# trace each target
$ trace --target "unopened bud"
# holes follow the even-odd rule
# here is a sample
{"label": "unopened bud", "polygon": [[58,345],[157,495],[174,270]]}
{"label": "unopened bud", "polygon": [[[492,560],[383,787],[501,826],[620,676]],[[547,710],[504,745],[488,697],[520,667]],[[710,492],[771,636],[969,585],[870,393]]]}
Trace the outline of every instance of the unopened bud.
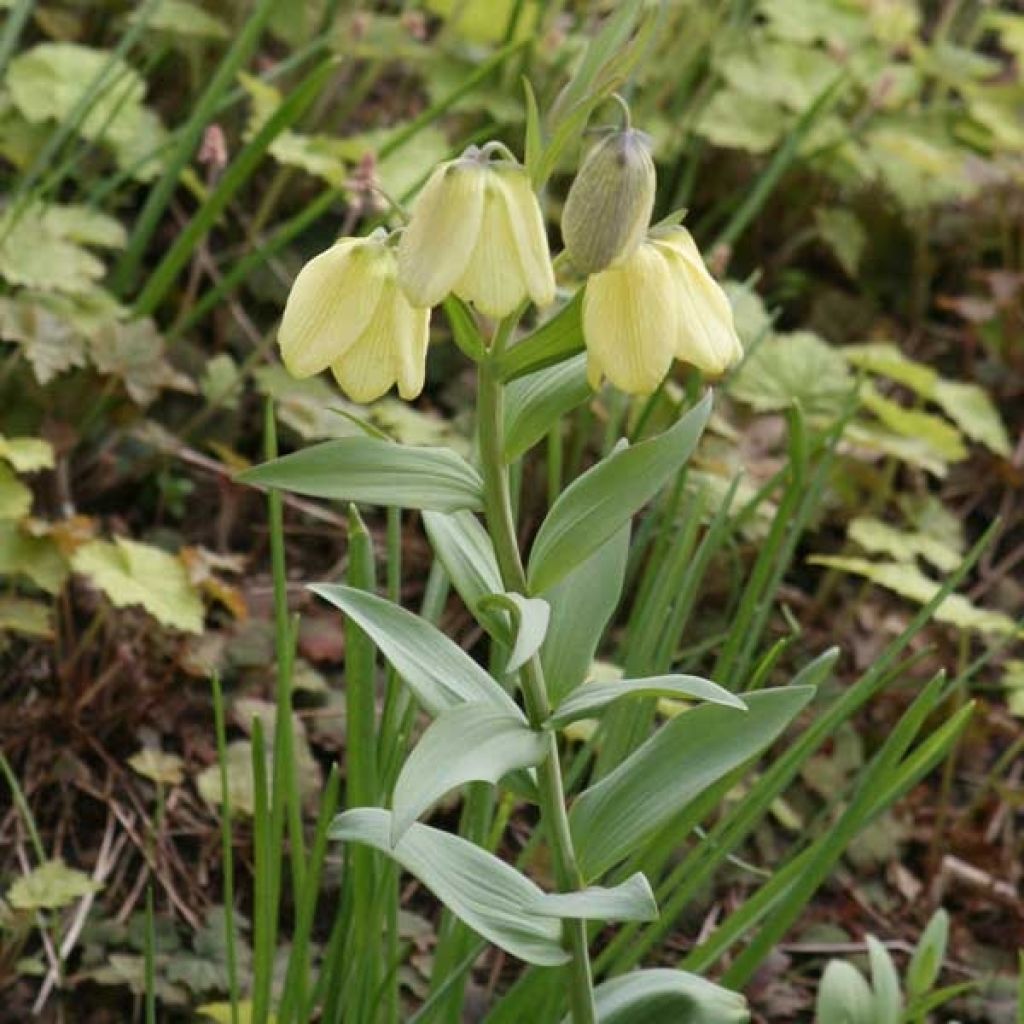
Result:
{"label": "unopened bud", "polygon": [[574,266],[582,274],[596,273],[631,254],[644,238],[650,221],[655,195],[655,170],[646,135],[628,128],[608,135],[589,152],[569,190],[562,217],[563,242]]}

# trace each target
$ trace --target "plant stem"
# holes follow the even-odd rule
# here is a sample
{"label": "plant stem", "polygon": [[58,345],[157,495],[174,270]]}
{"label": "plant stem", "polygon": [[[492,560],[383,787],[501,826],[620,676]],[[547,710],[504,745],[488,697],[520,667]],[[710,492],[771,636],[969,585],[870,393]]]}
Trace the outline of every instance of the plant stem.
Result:
{"label": "plant stem", "polygon": [[[487,524],[495,549],[504,585],[511,591],[527,594],[526,576],[519,550],[504,452],[504,392],[494,364],[514,324],[514,319],[502,323],[490,353],[479,365],[477,405],[479,456],[484,488],[484,505]],[[566,810],[557,740],[554,732],[548,732],[548,754],[537,770],[542,823],[551,845],[557,883],[561,889],[580,889],[583,882],[576,860]],[[585,922],[566,918],[563,922],[564,937],[571,955],[569,997],[574,1024],[595,1024],[596,1012]],[[527,715],[532,727],[539,728],[551,712],[540,659],[535,657],[521,669],[521,681]]]}

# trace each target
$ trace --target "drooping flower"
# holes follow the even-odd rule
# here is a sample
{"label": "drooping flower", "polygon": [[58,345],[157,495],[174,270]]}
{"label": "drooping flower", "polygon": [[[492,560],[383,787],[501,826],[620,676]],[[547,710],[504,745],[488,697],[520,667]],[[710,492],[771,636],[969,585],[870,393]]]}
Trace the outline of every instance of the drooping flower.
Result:
{"label": "drooping flower", "polygon": [[462,157],[437,167],[415,201],[398,247],[399,279],[410,302],[417,306],[434,306],[452,292],[490,317],[506,317],[528,297],[539,306],[549,305],[555,297],[555,282],[542,215],[524,167],[511,160],[491,160],[489,148],[470,147]]}
{"label": "drooping flower", "polygon": [[667,260],[675,285],[673,293],[678,307],[679,327],[676,342],[676,358],[692,364],[710,376],[719,376],[742,359],[744,351],[735,329],[732,308],[724,291],[708,271],[694,240],[687,229],[680,225],[657,230],[652,234],[652,242]]}
{"label": "drooping flower", "polygon": [[644,239],[649,225],[655,197],[656,175],[647,137],[643,133],[629,128],[606,135],[587,155],[570,188],[563,211],[561,225],[564,244],[574,267],[582,274],[596,273],[629,256]]}
{"label": "drooping flower", "polygon": [[278,336],[284,365],[293,376],[304,379],[330,367],[341,388],[355,401],[365,403],[380,397],[396,382],[402,399],[415,398],[423,389],[430,309],[413,307],[398,284],[396,254],[381,233],[367,238],[345,238],[307,263],[296,278],[286,304]]}
{"label": "drooping flower", "polygon": [[675,357],[717,377],[744,354],[734,328],[731,308],[722,289],[709,274],[688,231],[677,227],[655,233],[627,258],[588,279],[583,302],[583,332],[588,354],[588,377],[593,388],[606,376],[617,388],[632,394],[650,394],[666,375]]}

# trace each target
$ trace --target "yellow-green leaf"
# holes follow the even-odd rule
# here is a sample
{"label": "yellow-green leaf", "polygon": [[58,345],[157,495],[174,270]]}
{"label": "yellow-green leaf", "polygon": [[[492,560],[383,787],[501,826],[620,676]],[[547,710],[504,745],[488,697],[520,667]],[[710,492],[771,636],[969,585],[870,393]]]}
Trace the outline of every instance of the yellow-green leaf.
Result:
{"label": "yellow-green leaf", "polygon": [[[928,604],[940,589],[940,584],[927,576],[914,564],[903,562],[873,562],[863,558],[839,556],[812,556],[809,560],[810,564],[820,565],[861,576],[882,587],[921,605]],[[1018,631],[1015,622],[1003,613],[980,608],[961,595],[953,594],[945,598],[935,612],[935,620],[962,628],[990,634],[1011,635]]]}
{"label": "yellow-green leaf", "polygon": [[69,905],[80,898],[98,891],[103,887],[81,871],[68,867],[62,860],[56,859],[44,863],[13,883],[7,894],[7,902],[17,910],[59,909]]}
{"label": "yellow-green leaf", "polygon": [[184,780],[183,761],[181,757],[152,747],[145,747],[128,759],[128,763],[137,774],[164,785],[180,785]]}
{"label": "yellow-green leaf", "polygon": [[27,437],[7,438],[0,434],[0,459],[4,459],[20,474],[54,467],[54,455],[52,445],[43,439]]}
{"label": "yellow-green leaf", "polygon": [[140,604],[161,623],[188,632],[198,633],[202,631],[203,607],[199,594],[189,581],[185,567],[179,558],[153,546],[116,537],[114,542],[95,540],[84,545],[73,555],[72,564],[75,571],[86,574],[117,608]]}
{"label": "yellow-green leaf", "polygon": [[32,492],[25,484],[20,481],[10,467],[4,463],[0,463],[0,520],[20,520],[27,516],[31,508],[32,500]]}
{"label": "yellow-green leaf", "polygon": [[43,638],[51,638],[53,633],[51,611],[48,606],[40,602],[16,597],[1,597],[0,602],[0,631],[10,631]]}

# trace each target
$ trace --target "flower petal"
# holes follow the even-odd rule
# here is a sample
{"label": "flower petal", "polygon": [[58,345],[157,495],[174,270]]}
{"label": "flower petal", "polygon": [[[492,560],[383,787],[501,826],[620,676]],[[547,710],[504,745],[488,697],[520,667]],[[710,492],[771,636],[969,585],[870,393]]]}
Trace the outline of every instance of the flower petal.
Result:
{"label": "flower petal", "polygon": [[419,307],[430,307],[438,304],[451,292],[468,264],[481,231],[486,170],[472,158],[447,162],[436,168],[414,202],[409,223],[402,235],[398,250],[399,281],[411,305]]}
{"label": "flower petal", "polygon": [[654,246],[645,243],[623,262],[589,278],[583,302],[583,331],[588,353],[588,374],[593,385],[595,375],[605,374],[615,386],[628,393],[645,394],[652,392],[666,375],[671,364],[677,328],[677,304],[671,301],[673,282],[665,259]]}
{"label": "flower petal", "polygon": [[498,167],[496,172],[504,184],[511,225],[525,288],[531,299],[537,306],[544,307],[554,301],[556,285],[544,220],[537,198],[532,188],[527,172],[521,167]]}
{"label": "flower petal", "polygon": [[512,313],[526,297],[527,289],[519,257],[519,251],[508,191],[501,175],[488,166],[485,170],[485,184],[483,214],[477,241],[464,272],[453,289],[460,298],[473,304],[483,313],[496,319]]}
{"label": "flower petal", "polygon": [[282,358],[290,374],[301,379],[318,373],[340,357],[354,344],[373,316],[393,259],[380,243],[363,239],[345,239],[314,258],[302,268],[289,293],[278,334]]}
{"label": "flower petal", "polygon": [[429,338],[430,310],[416,308],[409,305],[400,292],[395,301],[396,374],[399,393],[402,399],[410,400],[419,396],[424,386],[426,358]]}
{"label": "flower petal", "polygon": [[666,259],[673,278],[673,299],[677,305],[679,323],[675,349],[675,356],[712,375],[719,375],[742,358],[743,350],[735,330],[731,306],[723,290],[708,272],[691,236],[685,229],[678,228],[667,238],[653,243]]}

